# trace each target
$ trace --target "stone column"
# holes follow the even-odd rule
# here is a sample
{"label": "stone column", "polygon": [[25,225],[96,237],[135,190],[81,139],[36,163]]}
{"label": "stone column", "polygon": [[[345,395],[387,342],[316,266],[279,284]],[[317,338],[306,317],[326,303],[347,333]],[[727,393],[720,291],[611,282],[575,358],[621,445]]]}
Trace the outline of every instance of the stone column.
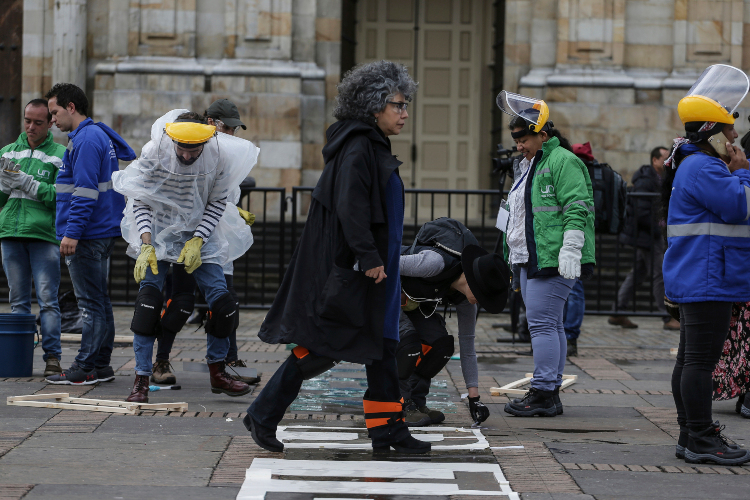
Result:
{"label": "stone column", "polygon": [[55,0],[54,5],[54,34],[52,83],[68,82],[74,84],[85,90],[86,86],[86,51],[87,27],[86,0]]}

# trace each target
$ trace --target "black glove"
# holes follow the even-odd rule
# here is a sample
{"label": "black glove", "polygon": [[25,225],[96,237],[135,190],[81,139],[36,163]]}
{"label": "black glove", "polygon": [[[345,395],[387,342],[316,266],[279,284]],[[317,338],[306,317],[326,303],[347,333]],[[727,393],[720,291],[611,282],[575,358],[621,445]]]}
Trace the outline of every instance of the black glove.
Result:
{"label": "black glove", "polygon": [[489,417],[490,413],[489,409],[481,402],[479,400],[479,396],[475,397],[469,397],[469,407],[472,419],[478,424],[484,421]]}

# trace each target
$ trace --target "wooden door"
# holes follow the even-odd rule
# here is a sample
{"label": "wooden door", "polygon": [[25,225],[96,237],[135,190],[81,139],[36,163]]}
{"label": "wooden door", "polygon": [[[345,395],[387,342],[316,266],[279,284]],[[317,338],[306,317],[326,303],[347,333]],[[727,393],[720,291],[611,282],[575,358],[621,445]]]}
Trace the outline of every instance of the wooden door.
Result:
{"label": "wooden door", "polygon": [[21,131],[21,115],[22,67],[22,52],[23,0],[5,0],[3,7],[0,11],[0,68],[2,68],[2,78],[0,78],[0,148],[16,140]]}
{"label": "wooden door", "polygon": [[[433,189],[475,189],[479,187],[480,136],[481,48],[485,24],[482,19],[482,0],[361,0],[358,4],[357,63],[383,59],[393,60],[407,65],[412,75],[420,84],[416,99],[409,108],[410,117],[400,135],[391,137],[394,152],[404,163],[400,171],[406,187]],[[435,217],[448,214],[447,196],[440,195],[433,198],[421,196],[419,211],[426,217],[430,215],[424,208],[435,208]],[[464,214],[465,197],[453,196],[450,209],[454,215]],[[470,210],[476,211],[476,200],[470,199]],[[411,207],[407,198],[407,213]]]}

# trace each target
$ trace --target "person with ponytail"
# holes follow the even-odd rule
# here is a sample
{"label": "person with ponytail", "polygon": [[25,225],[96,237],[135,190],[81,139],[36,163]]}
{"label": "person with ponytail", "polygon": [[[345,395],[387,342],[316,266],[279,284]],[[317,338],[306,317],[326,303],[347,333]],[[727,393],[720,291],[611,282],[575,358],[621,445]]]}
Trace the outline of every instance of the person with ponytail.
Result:
{"label": "person with ponytail", "polygon": [[530,390],[521,398],[509,402],[505,407],[505,412],[521,417],[540,416],[555,416],[563,412],[559,392],[566,360],[567,342],[563,322],[563,310],[569,294],[577,279],[591,276],[594,264],[594,208],[592,184],[586,166],[572,151],[572,147],[549,120],[549,109],[544,101],[502,91],[496,101],[500,109],[512,117],[509,126],[518,151],[524,155],[508,198],[508,223],[505,232],[504,254],[520,279],[521,291],[525,304],[535,366]]}
{"label": "person with ponytail", "polygon": [[713,65],[706,69],[678,105],[678,114],[685,127],[686,136],[675,139],[671,154],[665,162],[666,177],[663,186],[663,204],[666,223],[667,248],[663,263],[666,303],[678,306],[681,327],[678,353],[672,376],[672,390],[680,433],[675,455],[689,463],[711,462],[722,465],[740,465],[750,460],[750,451],[729,444],[721,433],[724,427],[712,420],[712,373],[720,358],[729,327],[732,303],[750,301],[750,269],[747,264],[750,257],[750,175],[748,162],[742,149],[733,145],[738,135],[734,128],[737,108],[750,88],[750,81],[744,72],[731,66]]}

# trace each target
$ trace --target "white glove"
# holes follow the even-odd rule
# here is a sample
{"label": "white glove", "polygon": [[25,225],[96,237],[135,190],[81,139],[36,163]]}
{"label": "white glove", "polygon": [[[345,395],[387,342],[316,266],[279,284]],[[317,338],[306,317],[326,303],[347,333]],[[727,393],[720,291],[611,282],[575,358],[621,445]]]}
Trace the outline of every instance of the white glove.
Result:
{"label": "white glove", "polygon": [[566,279],[575,279],[579,277],[581,273],[581,262],[582,254],[581,250],[584,244],[585,239],[584,232],[580,230],[569,230],[564,233],[564,241],[559,253],[558,262],[559,260],[559,266],[558,270],[561,276]]}
{"label": "white glove", "polygon": [[7,189],[18,189],[23,191],[34,197],[36,197],[39,185],[39,181],[35,180],[34,177],[23,172],[11,172],[4,170],[0,170],[0,183]]}

